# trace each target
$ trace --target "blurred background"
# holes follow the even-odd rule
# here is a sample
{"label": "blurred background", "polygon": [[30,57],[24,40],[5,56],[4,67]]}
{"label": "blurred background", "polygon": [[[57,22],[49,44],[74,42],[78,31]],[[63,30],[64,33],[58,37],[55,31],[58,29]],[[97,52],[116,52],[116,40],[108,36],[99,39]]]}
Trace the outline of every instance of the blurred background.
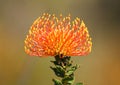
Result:
{"label": "blurred background", "polygon": [[55,78],[54,74],[50,68],[48,67],[51,65],[50,60],[54,60],[54,58],[53,57],[43,58],[36,57],[32,57],[28,55],[24,52],[24,41],[28,32],[28,31],[34,20],[40,16],[44,13],[47,13],[56,14],[57,17],[61,13],[65,16],[66,16],[70,13],[73,20],[76,16],[77,17],[81,18],[85,23],[88,28],[90,34],[92,38],[93,44],[93,46],[91,54],[87,56],[81,57],[72,57],[74,63],[80,64],[82,66],[75,73],[76,77],[76,81],[74,82],[80,82],[78,81],[84,82],[84,85],[120,85],[120,1],[118,0],[0,0],[0,85],[53,85],[52,78]]}

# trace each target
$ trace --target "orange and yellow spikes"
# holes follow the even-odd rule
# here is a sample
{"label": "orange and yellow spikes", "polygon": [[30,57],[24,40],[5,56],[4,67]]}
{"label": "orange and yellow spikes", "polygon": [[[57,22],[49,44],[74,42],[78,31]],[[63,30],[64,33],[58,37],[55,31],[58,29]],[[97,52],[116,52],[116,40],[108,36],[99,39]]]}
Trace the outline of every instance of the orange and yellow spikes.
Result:
{"label": "orange and yellow spikes", "polygon": [[83,21],[79,21],[81,20],[78,18],[77,18],[71,23],[71,19],[70,15],[64,18],[60,14],[60,18],[58,18],[54,15],[47,14],[43,14],[43,16],[38,18],[39,19],[35,20],[29,31],[29,33],[26,38],[25,41],[25,49],[26,53],[32,56],[41,56],[39,57],[46,56],[53,56],[63,54],[61,55],[68,56],[83,56],[89,54],[91,51],[92,44],[91,39],[89,35],[88,30]]}

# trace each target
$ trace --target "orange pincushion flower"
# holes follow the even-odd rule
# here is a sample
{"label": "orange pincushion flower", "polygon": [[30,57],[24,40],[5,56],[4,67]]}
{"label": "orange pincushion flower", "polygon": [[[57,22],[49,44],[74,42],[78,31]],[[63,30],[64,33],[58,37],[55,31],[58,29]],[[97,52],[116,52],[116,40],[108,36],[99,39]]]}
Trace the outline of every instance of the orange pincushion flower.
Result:
{"label": "orange pincushion flower", "polygon": [[54,15],[47,14],[43,14],[43,16],[38,18],[33,24],[30,29],[26,39],[25,42],[25,49],[26,53],[32,56],[53,56],[61,54],[65,56],[81,56],[89,54],[91,51],[92,44],[91,39],[89,36],[88,30],[83,21],[80,22],[80,19],[78,18],[75,19],[71,25],[70,19],[70,15],[67,17],[63,18],[61,14],[59,19]]}

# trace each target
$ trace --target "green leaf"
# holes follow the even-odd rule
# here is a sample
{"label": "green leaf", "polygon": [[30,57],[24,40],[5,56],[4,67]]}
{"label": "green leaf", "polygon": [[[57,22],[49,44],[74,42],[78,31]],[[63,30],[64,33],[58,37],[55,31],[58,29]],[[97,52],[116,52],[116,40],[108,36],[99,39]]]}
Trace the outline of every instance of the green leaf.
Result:
{"label": "green leaf", "polygon": [[75,72],[71,70],[70,70],[66,73],[64,74],[67,76],[71,75]]}
{"label": "green leaf", "polygon": [[72,68],[74,71],[81,66],[77,65],[75,66],[72,67]]}
{"label": "green leaf", "polygon": [[56,67],[50,67],[55,73],[58,77],[64,77],[65,71],[61,66],[56,65]]}
{"label": "green leaf", "polygon": [[70,68],[66,70],[68,71],[64,74],[66,75],[70,75],[74,74],[74,70],[75,72],[78,67],[77,64],[76,66],[68,67]]}
{"label": "green leaf", "polygon": [[74,80],[74,77],[66,76],[68,77],[66,77],[62,79],[62,83],[64,83],[68,85],[69,84],[73,84]]}
{"label": "green leaf", "polygon": [[83,85],[83,83],[76,83],[76,85]]}
{"label": "green leaf", "polygon": [[53,79],[54,85],[62,85],[61,81],[57,79]]}

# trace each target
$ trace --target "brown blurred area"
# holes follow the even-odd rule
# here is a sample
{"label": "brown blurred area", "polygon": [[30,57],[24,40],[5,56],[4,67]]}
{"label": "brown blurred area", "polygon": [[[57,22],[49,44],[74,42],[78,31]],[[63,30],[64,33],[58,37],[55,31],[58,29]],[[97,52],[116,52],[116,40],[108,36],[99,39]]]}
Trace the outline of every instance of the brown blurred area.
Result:
{"label": "brown blurred area", "polygon": [[70,13],[73,19],[77,17],[81,18],[85,23],[88,28],[89,31],[92,38],[93,44],[93,46],[92,51],[90,55],[83,57],[73,57],[74,63],[80,64],[81,68],[77,70],[75,74],[76,76],[76,82],[80,81],[84,82],[84,85],[120,85],[120,1],[118,0],[59,0],[61,1],[55,0],[1,0],[0,3],[0,85],[53,85],[52,80],[55,77],[53,73],[48,66],[52,65],[49,61],[54,59],[51,57],[45,58],[31,57],[24,52],[24,40],[29,29],[34,20],[40,16],[45,12],[46,13],[56,14],[57,16],[61,13],[65,16],[66,16]]}

